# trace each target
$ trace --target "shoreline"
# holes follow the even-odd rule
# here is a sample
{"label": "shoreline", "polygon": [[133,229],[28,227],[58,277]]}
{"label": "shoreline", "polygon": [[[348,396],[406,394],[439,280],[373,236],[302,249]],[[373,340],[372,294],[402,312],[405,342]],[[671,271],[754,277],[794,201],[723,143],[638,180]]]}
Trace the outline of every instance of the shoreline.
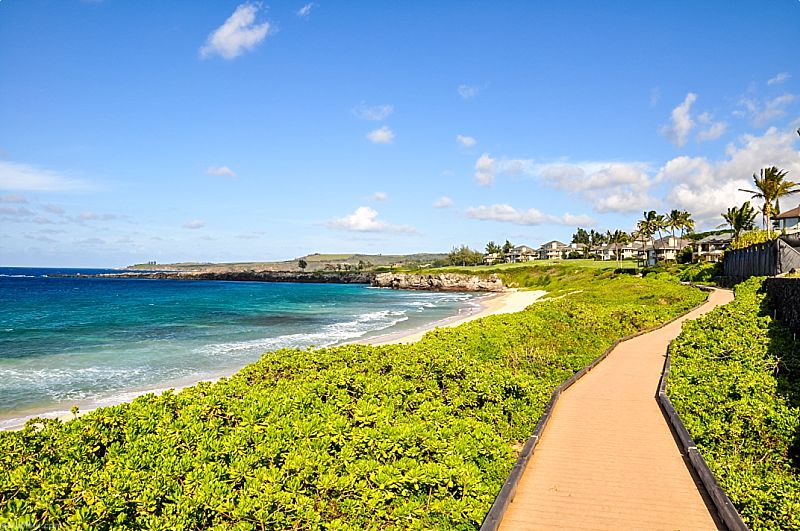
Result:
{"label": "shoreline", "polygon": [[[478,307],[477,311],[463,313],[428,323],[414,329],[375,335],[367,338],[348,341],[331,346],[354,344],[379,346],[418,342],[428,332],[438,328],[452,327],[487,316],[521,311],[548,293],[542,290],[532,291],[520,291],[516,289],[509,289],[502,292],[488,294],[476,300]],[[76,404],[79,408],[79,416],[103,407],[108,407],[128,402],[140,396],[152,393],[160,394],[168,390],[176,392],[203,382],[217,383],[220,379],[231,377],[240,371],[243,367],[232,370],[221,371],[210,378],[188,377],[180,380],[168,381],[157,387],[145,389],[132,389],[107,398]],[[20,421],[1,427],[0,431],[20,431],[31,418],[57,418],[63,422],[72,421],[75,417],[69,410],[57,410],[20,412],[19,416],[0,420],[5,422]]]}

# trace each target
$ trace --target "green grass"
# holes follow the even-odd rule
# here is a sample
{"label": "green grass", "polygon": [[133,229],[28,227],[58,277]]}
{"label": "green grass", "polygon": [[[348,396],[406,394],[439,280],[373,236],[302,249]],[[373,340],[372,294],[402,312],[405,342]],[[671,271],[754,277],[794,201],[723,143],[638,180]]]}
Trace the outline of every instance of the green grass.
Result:
{"label": "green grass", "polygon": [[800,530],[800,344],[784,326],[772,319],[773,312],[760,288],[763,279],[752,279],[736,287],[736,300],[713,311],[703,318],[685,323],[681,334],[672,345],[672,363],[667,392],[680,416],[714,474],[751,529],[769,529]]}
{"label": "green grass", "polygon": [[268,354],[232,377],[215,384],[201,384],[177,393],[143,396],[128,404],[100,409],[67,423],[51,420],[31,423],[21,432],[0,434],[0,504],[4,525],[23,527],[195,529],[477,529],[515,461],[515,449],[531,434],[554,388],[609,347],[613,340],[672,318],[699,303],[706,295],[666,277],[615,276],[609,271],[542,268],[537,277],[578,292],[561,299],[536,303],[523,312],[493,316],[429,333],[416,344],[377,347],[350,345],[318,350],[284,350]]}

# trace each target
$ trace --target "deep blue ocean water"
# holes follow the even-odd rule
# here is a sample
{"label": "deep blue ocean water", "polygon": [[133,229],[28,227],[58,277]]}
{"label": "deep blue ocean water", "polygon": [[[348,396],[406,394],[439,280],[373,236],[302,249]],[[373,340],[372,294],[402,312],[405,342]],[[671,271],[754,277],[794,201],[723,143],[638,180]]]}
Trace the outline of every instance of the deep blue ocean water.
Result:
{"label": "deep blue ocean water", "polygon": [[350,285],[129,279],[53,278],[54,273],[97,273],[111,270],[83,270],[15,268],[0,268],[0,428],[15,426],[32,414],[58,415],[77,405],[84,408],[120,402],[148,390],[159,390],[229,374],[260,357],[262,353],[286,347],[319,347],[412,329],[475,309],[476,297],[470,294],[397,291]]}

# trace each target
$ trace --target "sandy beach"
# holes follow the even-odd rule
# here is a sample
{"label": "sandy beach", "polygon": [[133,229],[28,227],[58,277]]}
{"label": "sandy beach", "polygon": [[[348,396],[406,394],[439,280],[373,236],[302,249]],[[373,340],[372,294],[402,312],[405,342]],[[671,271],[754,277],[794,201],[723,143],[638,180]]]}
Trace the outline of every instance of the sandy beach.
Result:
{"label": "sandy beach", "polygon": [[381,336],[358,342],[376,346],[393,344],[410,343],[418,341],[429,331],[443,326],[454,327],[473,320],[492,315],[519,312],[534,303],[548,293],[542,290],[528,291],[522,291],[515,289],[510,289],[480,301],[483,307],[475,313],[463,316],[459,316],[437,323],[433,323],[421,329],[403,333],[398,336]]}
{"label": "sandy beach", "polygon": [[[346,342],[348,343],[369,344],[375,346],[418,342],[426,333],[437,328],[446,327],[454,327],[467,322],[491,315],[519,312],[534,303],[548,293],[542,290],[530,291],[521,291],[514,288],[503,292],[489,295],[480,300],[480,306],[478,310],[472,313],[459,315],[443,320],[430,323],[421,328],[390,334],[375,336],[370,338]],[[132,400],[138,396],[150,393],[158,394],[169,389],[176,391],[195,385],[201,381],[216,381],[220,378],[232,376],[236,371],[229,372],[225,371],[216,378],[199,380],[189,379],[153,389],[134,390],[118,396],[114,399],[95,402],[90,405],[83,404],[78,415],[83,415],[97,408],[115,405],[123,402]],[[66,411],[58,411],[41,414],[45,417],[57,418],[65,422],[76,418],[73,414]],[[21,429],[29,418],[36,415],[19,416],[19,423],[4,427],[5,431]]]}

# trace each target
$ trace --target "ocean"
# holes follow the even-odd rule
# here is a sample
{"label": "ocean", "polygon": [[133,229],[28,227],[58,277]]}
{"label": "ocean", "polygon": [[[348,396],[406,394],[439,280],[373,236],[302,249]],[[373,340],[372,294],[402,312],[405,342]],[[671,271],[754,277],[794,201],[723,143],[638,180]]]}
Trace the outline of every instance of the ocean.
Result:
{"label": "ocean", "polygon": [[158,391],[228,375],[259,358],[265,352],[288,347],[302,348],[327,346],[412,330],[475,310],[479,307],[479,296],[473,294],[397,291],[358,285],[85,278],[52,278],[55,273],[82,274],[117,272],[112,270],[0,268],[0,429],[17,427],[33,416],[58,416],[67,413],[74,404],[84,409],[123,402],[147,391]]}

